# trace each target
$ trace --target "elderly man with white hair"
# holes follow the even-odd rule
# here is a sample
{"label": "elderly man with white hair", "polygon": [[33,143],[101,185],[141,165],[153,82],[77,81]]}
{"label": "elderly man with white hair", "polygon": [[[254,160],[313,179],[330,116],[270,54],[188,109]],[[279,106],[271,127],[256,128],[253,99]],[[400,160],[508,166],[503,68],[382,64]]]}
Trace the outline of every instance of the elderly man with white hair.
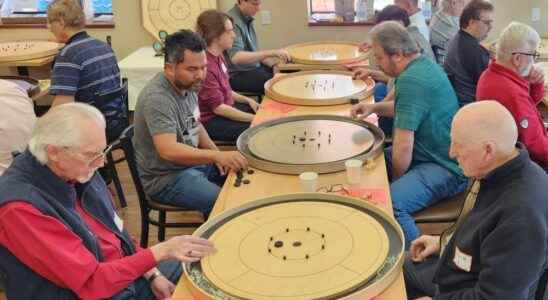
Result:
{"label": "elderly man with white hair", "polygon": [[95,171],[103,165],[106,151],[105,119],[98,109],[84,103],[70,103],[55,107],[37,121],[29,145],[29,150],[18,156],[0,179],[0,271],[6,279],[6,291],[8,299],[151,299],[155,297],[162,299],[170,297],[181,273],[181,261],[196,261],[216,250],[209,241],[189,236],[178,236],[147,249],[139,248],[124,228],[124,223],[116,213],[105,183]]}
{"label": "elderly man with white hair", "polygon": [[492,62],[480,78],[476,94],[477,100],[491,99],[498,101],[511,112],[518,127],[519,133],[518,140],[526,146],[533,160],[548,170],[548,133],[544,126],[542,117],[537,107],[544,95],[544,73],[534,64],[539,56],[537,49],[540,42],[540,38],[537,32],[529,26],[518,22],[513,22],[503,30],[497,45],[496,61]]}
{"label": "elderly man with white hair", "polygon": [[437,62],[441,65],[443,65],[447,51],[449,42],[459,30],[459,19],[465,4],[466,0],[442,0],[440,4],[442,8],[435,13],[430,22],[430,43],[434,51]]}
{"label": "elderly man with white hair", "polygon": [[456,115],[452,123],[450,156],[456,158],[465,175],[474,180],[472,187],[456,225],[440,237],[422,236],[412,243],[410,257],[405,261],[404,270],[408,298],[432,299],[505,299],[520,300],[535,299],[544,293],[544,284],[538,281],[548,266],[548,202],[545,197],[548,184],[548,175],[536,164],[530,160],[527,150],[517,142],[518,132],[512,116],[508,110],[495,101],[481,101],[464,106]]}

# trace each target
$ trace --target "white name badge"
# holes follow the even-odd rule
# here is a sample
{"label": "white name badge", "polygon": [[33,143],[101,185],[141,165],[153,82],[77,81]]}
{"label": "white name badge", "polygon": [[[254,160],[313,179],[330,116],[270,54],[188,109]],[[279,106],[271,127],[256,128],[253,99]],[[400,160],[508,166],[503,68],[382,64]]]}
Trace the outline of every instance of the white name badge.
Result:
{"label": "white name badge", "polygon": [[225,64],[223,63],[221,63],[221,67],[222,71],[226,74],[228,70]]}
{"label": "white name badge", "polygon": [[454,263],[458,268],[467,272],[471,272],[472,260],[472,256],[468,255],[460,250],[459,248],[455,246],[455,252],[453,261]]}
{"label": "white name badge", "polygon": [[124,225],[124,221],[116,214],[118,213],[114,213],[114,219],[113,217],[114,221],[115,225],[116,225],[120,232],[123,231]]}

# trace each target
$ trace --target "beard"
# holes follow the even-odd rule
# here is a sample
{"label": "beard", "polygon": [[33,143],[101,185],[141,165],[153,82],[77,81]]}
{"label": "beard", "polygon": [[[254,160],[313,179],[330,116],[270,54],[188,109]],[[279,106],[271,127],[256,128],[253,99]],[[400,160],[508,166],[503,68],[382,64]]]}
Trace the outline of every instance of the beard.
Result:
{"label": "beard", "polygon": [[176,87],[180,90],[189,90],[194,92],[198,92],[201,88],[202,84],[202,80],[198,80],[190,83],[191,84],[185,84],[181,81],[179,80],[175,80],[174,83]]}

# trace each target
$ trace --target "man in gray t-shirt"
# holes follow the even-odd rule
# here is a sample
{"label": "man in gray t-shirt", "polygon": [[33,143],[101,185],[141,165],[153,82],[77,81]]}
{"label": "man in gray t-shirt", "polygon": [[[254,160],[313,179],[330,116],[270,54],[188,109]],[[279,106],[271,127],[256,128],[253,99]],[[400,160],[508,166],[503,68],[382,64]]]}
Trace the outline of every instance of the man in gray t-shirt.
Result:
{"label": "man in gray t-shirt", "polygon": [[136,157],[145,192],[155,200],[167,204],[183,206],[199,210],[207,215],[211,210],[220,190],[219,185],[225,181],[223,177],[228,170],[238,170],[247,168],[247,160],[237,151],[219,151],[203,127],[198,121],[197,93],[206,75],[206,64],[205,45],[202,39],[191,31],[183,30],[166,37],[166,53],[164,71],[156,75],[140,93],[134,115],[135,134],[133,139],[136,151]]}

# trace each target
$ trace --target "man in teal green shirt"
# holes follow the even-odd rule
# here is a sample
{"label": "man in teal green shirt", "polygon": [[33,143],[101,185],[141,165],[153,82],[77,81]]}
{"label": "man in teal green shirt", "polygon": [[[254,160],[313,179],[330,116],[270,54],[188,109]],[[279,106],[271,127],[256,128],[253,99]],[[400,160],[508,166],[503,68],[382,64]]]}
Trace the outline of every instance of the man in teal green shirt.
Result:
{"label": "man in teal green shirt", "polygon": [[253,24],[254,17],[260,9],[261,0],[237,0],[236,5],[227,12],[232,18],[235,35],[233,46],[225,52],[224,58],[228,63],[230,82],[232,89],[239,92],[244,92],[264,94],[264,83],[273,77],[272,66],[280,61],[286,62],[290,59],[290,55],[285,49],[269,50],[259,51],[257,38]]}
{"label": "man in teal green shirt", "polygon": [[466,180],[456,162],[449,157],[450,129],[452,119],[459,107],[457,98],[445,73],[436,63],[420,55],[417,46],[404,27],[394,21],[380,23],[371,30],[372,48],[377,64],[388,75],[396,78],[395,101],[385,101],[373,104],[362,103],[354,106],[351,111],[353,117],[365,118],[372,113],[394,118],[393,146],[386,151],[387,166],[391,182],[390,189],[395,217],[403,228],[407,246],[420,235],[411,214],[424,208],[444,198],[452,196],[466,189]]}

